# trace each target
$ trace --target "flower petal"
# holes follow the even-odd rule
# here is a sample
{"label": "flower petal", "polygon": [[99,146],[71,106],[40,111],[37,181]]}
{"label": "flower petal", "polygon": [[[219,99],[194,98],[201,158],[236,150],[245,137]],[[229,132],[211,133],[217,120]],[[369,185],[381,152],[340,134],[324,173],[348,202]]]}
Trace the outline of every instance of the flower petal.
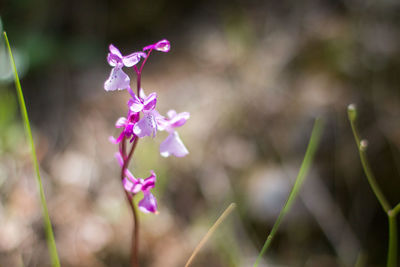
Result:
{"label": "flower petal", "polygon": [[122,181],[122,183],[124,187],[125,190],[134,194],[137,194],[141,189],[141,184],[137,183],[137,181],[133,181],[127,178],[124,178]]}
{"label": "flower petal", "polygon": [[160,148],[160,152],[161,156],[166,157],[170,156],[171,155],[178,157],[183,157],[187,155],[189,153],[187,149],[181,140],[177,132],[175,131],[171,133],[170,133],[168,137],[161,143]]}
{"label": "flower petal", "polygon": [[156,175],[153,170],[152,172],[151,170],[151,175],[145,179],[144,180],[142,184],[142,189],[143,191],[147,191],[151,189],[152,188],[154,188],[156,180]]}
{"label": "flower petal", "polygon": [[127,122],[127,119],[124,117],[120,117],[117,121],[115,125],[116,128],[126,127],[125,126]]}
{"label": "flower petal", "polygon": [[116,140],[113,136],[109,136],[108,140],[110,140],[108,141],[114,144],[118,144],[117,138]]}
{"label": "flower petal", "polygon": [[136,112],[136,113],[142,111],[144,106],[140,99],[135,95],[130,100],[129,98],[128,105],[131,111]]}
{"label": "flower petal", "polygon": [[145,99],[146,97],[146,95],[143,88],[140,88],[139,92],[139,96],[141,99]]}
{"label": "flower petal", "polygon": [[144,192],[144,198],[140,201],[138,205],[140,210],[145,213],[157,213],[157,201],[155,197],[149,191],[145,191],[147,192]]}
{"label": "flower petal", "polygon": [[108,79],[105,81],[104,85],[104,89],[107,91],[121,90],[125,89],[129,87],[130,80],[127,74],[124,73],[120,67],[117,67],[113,68]]}
{"label": "flower petal", "polygon": [[122,57],[122,61],[125,66],[127,67],[131,67],[135,65],[139,62],[142,57],[145,58],[147,55],[145,53],[141,52],[135,52],[126,56]]}
{"label": "flower petal", "polygon": [[[184,112],[177,114],[176,113],[176,112],[171,110],[171,111],[168,112],[168,116],[171,118],[169,122],[170,126],[173,128],[179,127],[185,124],[186,122],[190,117],[190,113],[188,112]],[[172,115],[174,112],[174,116],[173,117],[169,116]]]}
{"label": "flower petal", "polygon": [[154,44],[149,45],[143,48],[143,51],[150,50],[150,49],[154,49],[158,51],[165,52],[169,52],[170,50],[170,42],[168,40],[164,39],[163,39]]}
{"label": "flower petal", "polygon": [[145,136],[150,136],[155,137],[156,132],[157,130],[157,126],[154,115],[151,113],[146,113],[145,116],[136,123],[133,130],[134,134],[141,138]]}
{"label": "flower petal", "polygon": [[122,55],[118,48],[116,47],[112,44],[111,45],[110,43],[109,48],[110,53],[120,58],[122,58]]}
{"label": "flower petal", "polygon": [[110,66],[114,67],[118,66],[122,64],[121,58],[120,58],[117,56],[111,53],[108,53],[107,60]]}
{"label": "flower petal", "polygon": [[122,167],[123,165],[123,160],[122,156],[120,152],[116,152],[114,155],[114,156],[117,160],[120,166]]}
{"label": "flower petal", "polygon": [[168,40],[164,39],[158,42],[154,45],[154,49],[158,51],[165,52],[169,52],[170,50],[170,42]]}
{"label": "flower petal", "polygon": [[152,93],[144,99],[143,103],[144,105],[144,110],[146,111],[150,111],[154,109],[156,105],[157,101],[157,94],[154,92]]}

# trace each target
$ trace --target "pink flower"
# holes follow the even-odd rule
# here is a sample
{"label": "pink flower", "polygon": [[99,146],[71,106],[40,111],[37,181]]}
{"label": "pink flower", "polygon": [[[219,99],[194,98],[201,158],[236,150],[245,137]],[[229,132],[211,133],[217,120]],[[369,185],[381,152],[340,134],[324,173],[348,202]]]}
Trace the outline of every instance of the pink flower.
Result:
{"label": "pink flower", "polygon": [[163,39],[154,44],[144,47],[143,50],[144,51],[152,49],[163,52],[169,52],[170,50],[170,42],[168,40],[164,39]]}
{"label": "pink flower", "polygon": [[187,149],[181,140],[179,136],[178,132],[174,131],[160,144],[160,152],[161,156],[166,157],[167,157],[171,155],[178,157],[183,157],[185,156],[189,153]]}
{"label": "pink flower", "polygon": [[149,213],[147,212],[157,213],[157,202],[155,198],[150,191],[150,189],[154,188],[156,180],[156,176],[154,171],[150,171],[151,175],[145,179],[139,178],[130,179],[127,177],[124,178],[122,182],[124,187],[126,191],[130,192],[134,195],[142,191],[144,196],[144,197],[139,203],[139,209],[144,212]]}
{"label": "pink flower", "polygon": [[131,67],[135,65],[139,62],[141,58],[145,58],[147,55],[143,52],[135,52],[126,56],[122,55],[118,48],[111,44],[110,44],[109,48],[109,52],[107,58],[109,65],[113,67],[110,74],[109,78],[105,81],[104,85],[104,89],[107,91],[121,90],[129,88],[130,80],[127,74],[123,72],[122,67]]}
{"label": "pink flower", "polygon": [[115,144],[116,144],[122,141],[123,137],[131,138],[131,142],[133,141],[134,133],[133,134],[133,129],[138,120],[138,114],[134,113],[133,113],[129,111],[128,114],[128,118],[122,117],[120,117],[117,121],[115,125],[116,128],[123,128],[122,132],[121,133],[117,139],[110,137],[110,141]]}
{"label": "pink flower", "polygon": [[159,121],[163,119],[163,118],[156,110],[152,110],[148,112],[145,112],[143,117],[136,123],[133,129],[134,134],[141,138],[146,136],[150,136],[154,138],[158,129]]}
{"label": "pink flower", "polygon": [[157,102],[157,94],[155,93],[151,93],[147,98],[144,94],[144,96],[140,98],[135,95],[128,101],[128,105],[131,111],[136,112],[142,112],[140,111],[147,112],[153,110],[154,110]]}
{"label": "pink flower", "polygon": [[[153,170],[150,171],[151,175],[145,179],[139,178],[135,178],[127,168],[125,171],[125,176],[122,182],[125,190],[135,195],[139,193],[139,192],[143,192],[143,199],[139,203],[139,208],[142,212],[149,213],[149,212],[153,213],[157,213],[157,202],[155,197],[150,191],[150,189],[154,188],[156,180],[156,175]],[[115,156],[119,163],[122,168],[123,166],[123,159],[120,153],[116,153]]]}
{"label": "pink flower", "polygon": [[172,155],[178,157],[184,157],[189,153],[187,149],[181,140],[178,133],[174,129],[185,124],[190,117],[190,113],[186,112],[178,113],[177,114],[175,110],[171,110],[167,112],[168,119],[160,120],[159,125],[159,130],[165,130],[169,132],[169,136],[160,144],[160,152],[161,156],[166,157]]}

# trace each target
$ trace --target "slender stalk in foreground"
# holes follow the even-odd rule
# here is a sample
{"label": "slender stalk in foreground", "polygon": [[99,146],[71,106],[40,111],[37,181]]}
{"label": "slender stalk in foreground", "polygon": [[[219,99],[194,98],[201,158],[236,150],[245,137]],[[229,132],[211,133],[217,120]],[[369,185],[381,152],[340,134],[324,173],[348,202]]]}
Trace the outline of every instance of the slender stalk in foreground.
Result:
{"label": "slender stalk in foreground", "polygon": [[396,217],[400,210],[400,202],[392,209],[389,203],[379,187],[379,186],[372,171],[367,158],[366,151],[368,146],[368,142],[364,139],[360,139],[358,130],[356,126],[357,113],[356,106],[352,104],[348,106],[348,116],[351,126],[356,143],[359,153],[363,169],[371,188],[375,195],[383,210],[388,216],[389,233],[388,248],[387,263],[387,267],[397,267],[397,224]]}
{"label": "slender stalk in foreground", "polygon": [[200,242],[196,247],[192,254],[185,265],[185,267],[189,267],[190,263],[191,264],[198,253],[204,245],[212,235],[218,227],[234,209],[235,209],[236,205],[235,203],[231,203],[228,207],[217,220],[214,224],[208,231],[205,236],[204,236]]}
{"label": "slender stalk in foreground", "polygon": [[253,267],[257,267],[264,254],[265,254],[271,243],[275,235],[278,230],[282,220],[289,211],[294,201],[295,200],[302,185],[310,167],[319,144],[320,139],[322,132],[322,128],[323,124],[321,119],[316,119],[314,125],[308,146],[296,180],[287,200],[272,228],[272,229],[265,242],[263,247],[256,260]]}
{"label": "slender stalk in foreground", "polygon": [[37,158],[29,120],[21,86],[16,67],[6,32],[3,33],[8,50],[15,77],[15,82],[18,98],[18,100],[22,115],[26,133],[31,150],[31,154],[34,167],[36,175],[36,181],[40,197],[46,239],[53,267],[59,267],[60,265],[59,259],[57,251],[53,232],[51,222],[49,215],[44,192],[39,169],[39,164]]}

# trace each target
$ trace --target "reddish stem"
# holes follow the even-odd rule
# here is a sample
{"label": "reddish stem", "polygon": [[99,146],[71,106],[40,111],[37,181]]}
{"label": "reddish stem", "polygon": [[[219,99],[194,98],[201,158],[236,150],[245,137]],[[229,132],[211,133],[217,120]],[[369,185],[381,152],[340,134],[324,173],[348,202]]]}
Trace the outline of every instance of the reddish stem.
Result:
{"label": "reddish stem", "polygon": [[[131,267],[139,267],[138,258],[139,236],[139,223],[136,208],[133,202],[133,198],[131,194],[129,192],[125,191],[126,196],[132,211],[134,224],[134,229],[132,235],[131,258]],[[123,157],[123,164],[121,172],[121,180],[123,180],[125,176],[125,172],[138,142],[138,137],[135,137],[129,153],[124,159]],[[125,136],[122,142],[123,153],[125,154]]]}

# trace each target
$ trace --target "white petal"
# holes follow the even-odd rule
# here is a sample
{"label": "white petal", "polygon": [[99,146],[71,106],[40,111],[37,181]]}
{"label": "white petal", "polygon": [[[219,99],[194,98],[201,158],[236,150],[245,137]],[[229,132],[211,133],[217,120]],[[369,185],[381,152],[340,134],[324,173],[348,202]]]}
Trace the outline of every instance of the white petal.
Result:
{"label": "white petal", "polygon": [[122,90],[128,88],[130,83],[130,80],[127,74],[124,73],[121,68],[117,67],[113,68],[108,79],[105,81],[104,85],[104,89],[107,91]]}

